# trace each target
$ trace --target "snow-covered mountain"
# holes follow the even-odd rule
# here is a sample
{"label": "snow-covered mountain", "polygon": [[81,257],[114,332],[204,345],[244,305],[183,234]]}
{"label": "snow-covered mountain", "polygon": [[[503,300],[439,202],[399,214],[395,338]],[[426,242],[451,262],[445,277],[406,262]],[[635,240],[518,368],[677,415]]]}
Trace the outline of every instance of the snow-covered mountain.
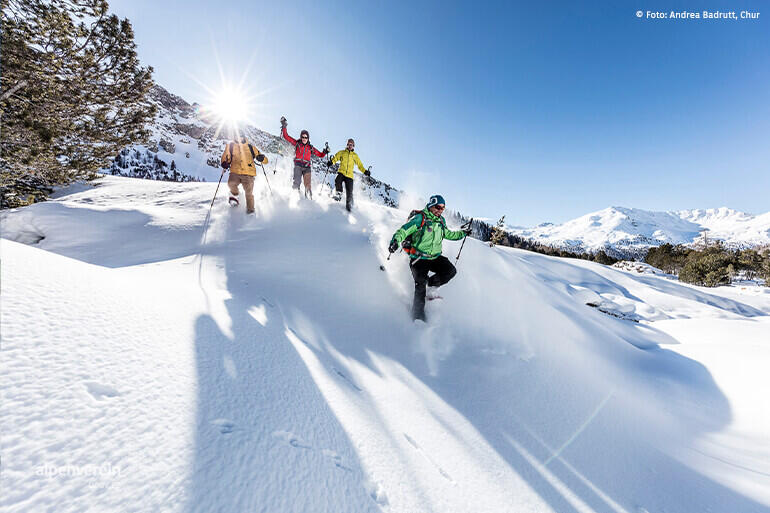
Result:
{"label": "snow-covered mountain", "polygon": [[[201,180],[206,181],[217,181],[220,176],[220,158],[231,134],[202,106],[196,103],[192,104],[156,85],[151,89],[150,96],[157,109],[155,120],[150,126],[151,140],[148,146],[137,145],[124,149],[104,172],[109,174],[141,178],[181,181]],[[286,157],[292,154],[294,148],[280,137],[246,124],[239,127],[239,133],[246,135],[250,142],[269,155]],[[356,179],[357,195],[375,199],[388,206],[398,205],[403,193],[376,178],[361,176]],[[326,187],[333,187],[334,172],[327,173],[327,168],[320,159],[313,159],[313,180],[317,191],[326,176]],[[291,159],[273,159],[265,166],[269,178],[273,178],[274,172],[281,172],[280,179],[290,179]],[[324,143],[314,140],[313,144],[321,150]]]}
{"label": "snow-covered mountain", "polygon": [[707,239],[723,241],[727,247],[738,248],[750,247],[770,244],[770,212],[760,215],[752,215],[727,208],[662,212],[620,207],[611,207],[559,224],[544,223],[533,228],[510,227],[509,232],[551,246],[578,252],[605,250],[610,255],[621,258],[632,258],[644,256],[648,248],[666,243],[677,244],[696,244],[704,238],[704,230]]}
{"label": "snow-covered mountain", "polygon": [[734,247],[743,247],[770,244],[770,212],[758,215],[749,214],[724,207],[716,209],[709,209],[703,210],[699,209],[678,211],[677,214],[683,219],[698,225],[707,230],[706,234],[709,239],[724,241],[726,245]]}
{"label": "snow-covered mountain", "polygon": [[[414,284],[404,254],[387,259],[386,243],[407,212],[361,198],[351,216],[326,196],[300,202],[285,180],[276,180],[271,195],[263,181],[256,181],[257,215],[247,216],[221,198],[205,223],[215,183],[176,183],[107,176],[95,184],[74,187],[45,202],[2,213],[0,405],[3,486],[0,509],[9,513],[37,511],[204,512],[529,512],[620,513],[713,511],[759,513],[770,509],[770,417],[766,393],[770,386],[770,289],[755,287],[698,288],[655,274],[626,271],[586,261],[556,258],[467,239],[455,277],[428,306],[429,325],[415,326],[407,314]],[[443,252],[454,260],[460,242],[445,242]]]}

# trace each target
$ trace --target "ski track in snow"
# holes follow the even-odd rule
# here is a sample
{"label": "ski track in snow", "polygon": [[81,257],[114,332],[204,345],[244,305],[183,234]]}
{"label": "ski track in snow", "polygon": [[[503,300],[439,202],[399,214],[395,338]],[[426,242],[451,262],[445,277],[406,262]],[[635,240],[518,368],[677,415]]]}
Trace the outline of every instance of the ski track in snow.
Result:
{"label": "ski track in snow", "polygon": [[[174,184],[108,177],[99,185],[57,194],[57,200],[2,213],[2,398],[3,511],[396,511],[400,512],[513,511],[603,512],[718,511],[760,512],[770,510],[770,407],[767,403],[770,319],[770,294],[763,288],[702,289],[653,275],[639,275],[588,262],[562,259],[467,241],[455,280],[440,289],[443,300],[427,303],[428,325],[416,326],[407,316],[413,285],[403,254],[386,261],[387,240],[406,214],[359,198],[351,215],[321,194],[313,201],[298,200],[285,184],[272,182],[274,197],[258,182],[258,211],[254,217],[227,206],[226,195],[214,205],[204,247],[200,245],[203,223],[216,184]],[[444,251],[453,260],[459,245],[446,241]]]}

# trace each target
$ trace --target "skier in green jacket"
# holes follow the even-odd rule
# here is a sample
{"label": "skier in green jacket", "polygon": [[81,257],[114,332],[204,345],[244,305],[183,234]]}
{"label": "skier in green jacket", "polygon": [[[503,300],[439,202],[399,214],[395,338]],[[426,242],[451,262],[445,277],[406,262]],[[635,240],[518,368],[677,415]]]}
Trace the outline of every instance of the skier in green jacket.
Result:
{"label": "skier in green jacket", "polygon": [[[454,231],[447,228],[445,220],[442,215],[445,208],[445,202],[443,197],[439,195],[433,195],[423,210],[413,215],[408,222],[396,231],[392,238],[388,250],[393,254],[408,236],[412,236],[411,244],[406,244],[404,248],[410,259],[410,267],[415,283],[415,288],[412,309],[412,315],[413,319],[425,320],[425,313],[426,287],[441,287],[455,276],[456,269],[449,259],[442,255],[442,242],[444,238],[451,240],[460,240],[471,233],[470,228]],[[429,277],[429,272],[435,273]]]}

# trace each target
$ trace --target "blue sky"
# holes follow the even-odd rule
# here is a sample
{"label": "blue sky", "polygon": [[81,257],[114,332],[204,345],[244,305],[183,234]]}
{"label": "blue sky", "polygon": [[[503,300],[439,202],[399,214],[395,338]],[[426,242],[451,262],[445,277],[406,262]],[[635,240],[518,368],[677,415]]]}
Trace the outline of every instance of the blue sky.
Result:
{"label": "blue sky", "polygon": [[[220,88],[220,66],[228,80],[241,80],[260,97],[252,117],[254,125],[277,134],[281,114],[287,117],[291,134],[305,127],[318,147],[328,140],[333,149],[341,149],[347,137],[355,137],[358,154],[378,178],[421,195],[444,194],[449,207],[471,215],[496,218],[505,213],[509,224],[531,225],[546,221],[559,222],[613,205],[662,210],[727,206],[754,213],[770,211],[770,9],[764,2],[650,2],[446,2],[234,2],[112,0],[112,11],[132,21],[141,61],[154,67],[156,82],[189,101],[205,102],[209,94],[200,84]],[[636,10],[760,11],[759,20],[668,20],[637,18]]]}

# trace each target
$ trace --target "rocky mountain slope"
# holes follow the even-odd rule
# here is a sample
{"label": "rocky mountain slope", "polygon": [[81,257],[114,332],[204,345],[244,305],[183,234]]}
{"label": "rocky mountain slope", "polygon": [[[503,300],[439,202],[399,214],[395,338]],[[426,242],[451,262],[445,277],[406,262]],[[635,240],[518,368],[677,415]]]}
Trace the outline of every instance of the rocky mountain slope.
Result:
{"label": "rocky mountain slope", "polygon": [[[226,129],[202,106],[196,103],[191,104],[157,85],[151,90],[151,96],[159,111],[151,128],[151,141],[149,145],[137,145],[124,149],[104,172],[112,175],[175,181],[218,181],[221,171],[219,164],[221,155],[232,134]],[[239,128],[248,139],[263,152],[273,157],[265,168],[271,179],[281,170],[283,175],[290,174],[292,146],[280,137],[247,124]],[[397,206],[402,192],[375,178],[362,176],[357,182],[359,193],[389,206]],[[322,181],[328,169],[319,158],[313,161],[314,183]],[[331,183],[335,175],[331,171],[326,178],[326,183]],[[323,142],[313,141],[317,147],[322,148]],[[286,175],[275,178],[286,179]]]}

